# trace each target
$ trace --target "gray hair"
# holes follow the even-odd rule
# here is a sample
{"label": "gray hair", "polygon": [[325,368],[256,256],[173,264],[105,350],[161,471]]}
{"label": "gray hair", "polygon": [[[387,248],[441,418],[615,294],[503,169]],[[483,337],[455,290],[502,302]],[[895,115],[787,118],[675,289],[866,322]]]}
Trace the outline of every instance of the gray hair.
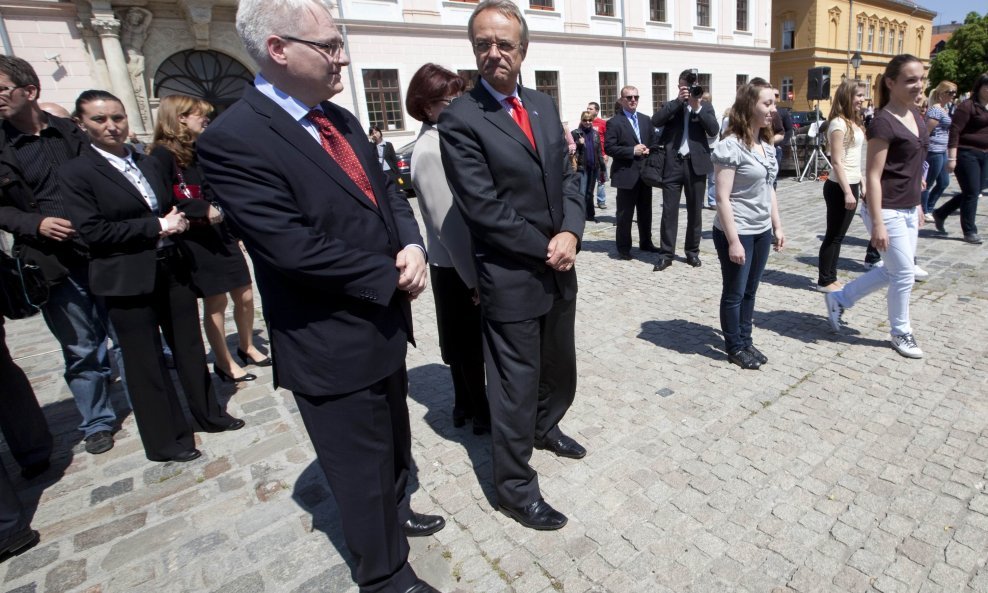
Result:
{"label": "gray hair", "polygon": [[468,38],[473,44],[474,36],[473,26],[475,18],[481,13],[488,10],[494,10],[506,17],[515,19],[521,24],[521,37],[520,42],[522,46],[527,47],[529,43],[529,30],[525,19],[517,4],[509,0],[482,0],[477,6],[471,15],[468,21]]}
{"label": "gray hair", "polygon": [[269,63],[269,58],[266,41],[270,35],[297,35],[304,20],[299,13],[308,8],[321,8],[329,12],[335,6],[331,0],[240,0],[236,18],[236,29],[248,54],[262,67]]}

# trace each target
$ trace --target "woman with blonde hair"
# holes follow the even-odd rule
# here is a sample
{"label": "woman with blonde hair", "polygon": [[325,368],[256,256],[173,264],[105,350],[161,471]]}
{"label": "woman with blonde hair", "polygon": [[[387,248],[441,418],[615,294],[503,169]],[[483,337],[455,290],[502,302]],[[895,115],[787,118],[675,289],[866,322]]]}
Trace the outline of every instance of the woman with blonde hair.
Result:
{"label": "woman with blonde hair", "polygon": [[832,172],[823,187],[823,194],[826,205],[826,229],[819,252],[817,289],[823,292],[831,292],[843,287],[837,278],[837,264],[843,240],[855,213],[859,199],[863,193],[864,183],[861,164],[862,148],[865,142],[865,136],[862,112],[865,99],[865,86],[858,80],[845,80],[835,92],[827,127],[828,145],[830,149]]}
{"label": "woman with blonde hair", "polygon": [[161,99],[153,140],[149,154],[169,176],[176,200],[205,200],[210,203],[208,224],[194,224],[183,237],[192,255],[193,283],[204,302],[203,323],[214,358],[213,371],[224,381],[242,382],[256,380],[256,375],[246,372],[233,358],[226,344],[225,317],[228,292],[234,301],[233,315],[239,340],[237,352],[244,365],[270,366],[272,362],[252,344],[254,311],[251,279],[245,258],[237,240],[222,221],[222,214],[213,203],[213,196],[200,171],[195,150],[195,141],[209,123],[208,115],[213,111],[212,105],[200,99],[182,95],[170,95]]}
{"label": "woman with blonde hair", "polygon": [[930,144],[927,160],[929,167],[926,177],[926,186],[921,196],[925,222],[934,222],[932,212],[938,200],[950,183],[950,174],[946,171],[947,145],[952,119],[949,108],[957,94],[957,85],[946,80],[939,83],[931,93],[929,99],[929,106],[925,114],[927,126],[930,134]]}

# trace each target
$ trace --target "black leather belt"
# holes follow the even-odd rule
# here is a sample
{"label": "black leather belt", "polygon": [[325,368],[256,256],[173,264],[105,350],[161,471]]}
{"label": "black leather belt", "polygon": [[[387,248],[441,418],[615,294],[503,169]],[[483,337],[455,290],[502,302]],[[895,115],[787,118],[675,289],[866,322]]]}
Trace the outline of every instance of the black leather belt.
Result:
{"label": "black leather belt", "polygon": [[165,260],[173,258],[179,256],[179,251],[175,245],[169,245],[161,247],[157,251],[157,261]]}

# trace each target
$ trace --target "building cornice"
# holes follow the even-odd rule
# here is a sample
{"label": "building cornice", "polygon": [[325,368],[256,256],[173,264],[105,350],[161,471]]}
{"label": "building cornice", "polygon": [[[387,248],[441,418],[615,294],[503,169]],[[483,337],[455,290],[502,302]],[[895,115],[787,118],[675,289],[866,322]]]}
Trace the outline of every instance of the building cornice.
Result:
{"label": "building cornice", "polygon": [[859,0],[855,5],[855,16],[859,10],[858,6],[859,2],[862,10],[865,7],[870,7],[881,8],[911,17],[933,20],[937,14],[936,12],[925,8],[914,3],[898,0]]}
{"label": "building cornice", "polygon": [[22,0],[4,0],[0,2],[0,12],[7,14],[15,14],[21,16],[56,17],[74,16],[78,14],[77,5],[73,2],[52,2],[40,3],[36,1]]}
{"label": "building cornice", "polygon": [[[630,47],[684,50],[703,50],[726,51],[751,55],[772,55],[772,48],[666,40],[637,37],[627,37],[587,34],[568,32],[530,31],[530,41],[557,43],[573,43],[575,39],[584,42],[594,42],[604,45],[618,47],[625,43]],[[375,34],[387,35],[397,33],[428,36],[439,34],[450,37],[457,36],[467,43],[466,26],[439,25],[399,22],[390,22],[338,19],[338,23],[347,27],[350,33]]]}

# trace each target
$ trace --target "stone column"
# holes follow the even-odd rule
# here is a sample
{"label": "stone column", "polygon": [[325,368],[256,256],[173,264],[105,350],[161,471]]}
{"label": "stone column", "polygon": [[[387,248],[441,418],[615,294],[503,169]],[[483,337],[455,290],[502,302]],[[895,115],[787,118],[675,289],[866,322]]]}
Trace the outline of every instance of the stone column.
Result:
{"label": "stone column", "polygon": [[141,135],[146,133],[140,110],[135,97],[130,75],[119,36],[121,24],[119,20],[112,18],[94,18],[91,22],[93,28],[99,35],[112,87],[113,93],[120,98],[127,113],[131,132]]}

